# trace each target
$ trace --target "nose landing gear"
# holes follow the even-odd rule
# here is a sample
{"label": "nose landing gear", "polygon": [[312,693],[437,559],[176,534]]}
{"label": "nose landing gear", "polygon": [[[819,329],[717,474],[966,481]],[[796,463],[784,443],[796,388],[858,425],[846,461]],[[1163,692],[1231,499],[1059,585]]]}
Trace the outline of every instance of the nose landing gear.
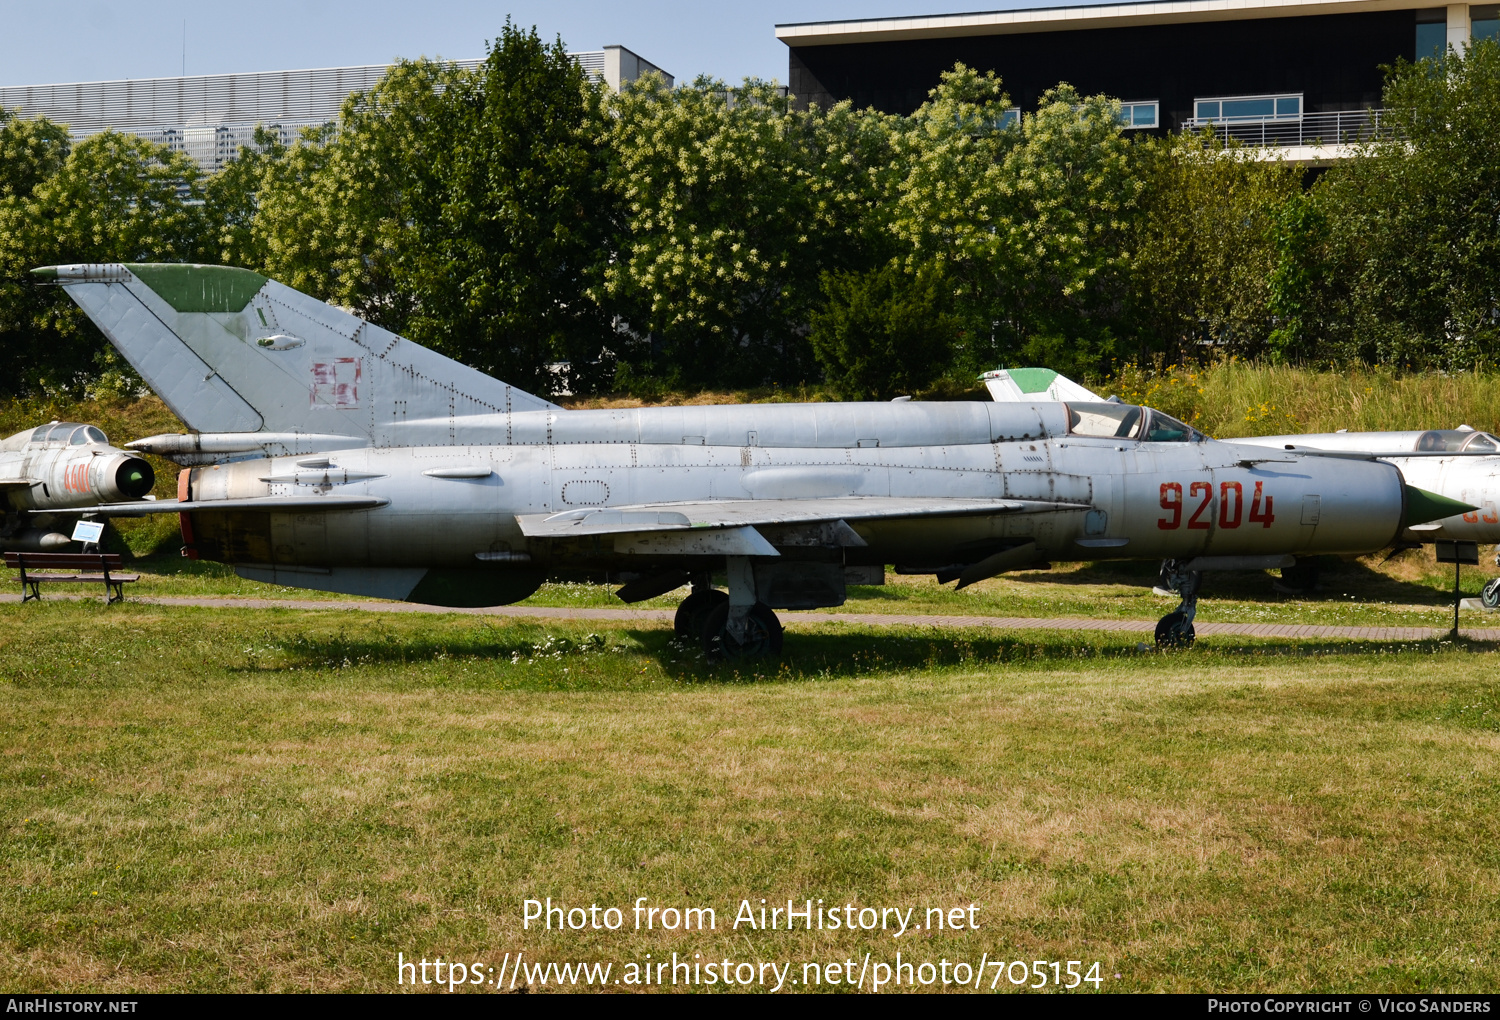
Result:
{"label": "nose landing gear", "polygon": [[1155,629],[1155,641],[1159,648],[1184,648],[1192,646],[1196,636],[1193,624],[1201,581],[1201,572],[1184,570],[1185,560],[1168,560],[1163,563],[1163,587],[1181,594],[1181,602],[1177,608],[1159,621]]}

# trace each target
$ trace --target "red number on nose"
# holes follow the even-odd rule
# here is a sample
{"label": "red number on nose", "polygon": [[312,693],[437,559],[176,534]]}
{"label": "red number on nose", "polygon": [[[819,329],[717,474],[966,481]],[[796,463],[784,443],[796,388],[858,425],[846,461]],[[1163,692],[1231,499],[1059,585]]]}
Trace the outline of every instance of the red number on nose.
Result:
{"label": "red number on nose", "polygon": [[1162,509],[1169,511],[1170,517],[1158,518],[1158,528],[1164,530],[1170,530],[1179,528],[1181,524],[1183,504],[1182,484],[1174,482],[1161,483],[1160,490],[1160,505]]}
{"label": "red number on nose", "polygon": [[1194,512],[1187,525],[1188,529],[1207,530],[1211,528],[1211,520],[1202,518],[1211,505],[1213,497],[1212,485],[1207,482],[1193,482],[1190,487],[1190,496],[1196,496],[1202,493],[1202,501]]}
{"label": "red number on nose", "polygon": [[1243,509],[1243,490],[1240,482],[1228,481],[1220,484],[1220,501],[1218,523],[1221,528],[1234,529],[1240,526]]}

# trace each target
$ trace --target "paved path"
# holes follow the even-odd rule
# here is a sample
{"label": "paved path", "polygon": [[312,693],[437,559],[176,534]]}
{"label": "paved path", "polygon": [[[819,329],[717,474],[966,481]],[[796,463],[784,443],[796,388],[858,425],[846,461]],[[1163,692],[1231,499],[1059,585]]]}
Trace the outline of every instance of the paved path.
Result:
{"label": "paved path", "polygon": [[[459,614],[492,617],[579,621],[594,620],[643,624],[653,626],[670,625],[674,614],[672,610],[508,606],[474,609],[458,609],[394,602],[278,599],[215,597],[175,597],[129,596],[131,602],[169,606],[356,611],[387,613]],[[900,626],[1018,630],[1097,631],[1154,634],[1155,621],[1128,619],[1000,617],[943,615],[797,612],[780,615],[785,626],[794,627],[844,622],[874,626]],[[1316,626],[1285,623],[1231,623],[1197,622],[1194,627],[1199,636],[1227,635],[1257,637],[1393,641],[1433,639],[1450,633],[1447,627]],[[1461,634],[1471,640],[1500,641],[1500,628],[1467,628]],[[20,595],[0,595],[0,603],[20,603]],[[88,598],[84,596],[49,596],[53,598]]]}

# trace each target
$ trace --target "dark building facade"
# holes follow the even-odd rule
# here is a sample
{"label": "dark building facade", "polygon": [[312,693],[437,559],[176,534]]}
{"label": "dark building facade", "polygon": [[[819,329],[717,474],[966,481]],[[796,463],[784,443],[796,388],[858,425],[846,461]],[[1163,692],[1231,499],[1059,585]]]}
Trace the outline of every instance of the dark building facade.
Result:
{"label": "dark building facade", "polygon": [[828,105],[844,99],[892,113],[911,113],[956,62],[998,73],[1017,109],[1031,111],[1044,91],[1066,81],[1085,95],[1103,94],[1122,100],[1127,127],[1161,131],[1215,124],[1270,133],[1267,142],[1300,143],[1297,126],[1342,112],[1364,118],[1380,103],[1384,65],[1421,56],[1500,31],[1497,8],[1465,5],[1422,7],[1386,0],[1210,0],[1195,0],[777,26],[778,35],[789,47],[789,88],[801,102]]}

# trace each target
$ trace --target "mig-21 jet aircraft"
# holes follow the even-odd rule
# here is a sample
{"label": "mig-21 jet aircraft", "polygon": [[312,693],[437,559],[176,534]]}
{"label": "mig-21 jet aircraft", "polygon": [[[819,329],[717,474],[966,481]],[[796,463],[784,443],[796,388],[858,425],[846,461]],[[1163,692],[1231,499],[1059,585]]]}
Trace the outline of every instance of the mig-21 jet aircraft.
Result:
{"label": "mig-21 jet aircraft", "polygon": [[54,421],[0,440],[0,500],[5,518],[0,526],[0,550],[24,552],[58,551],[71,543],[68,534],[53,529],[64,519],[77,519],[77,511],[107,503],[144,499],[156,482],[151,464],[137,454],[110,446],[104,433],[93,425]]}
{"label": "mig-21 jet aircraft", "polygon": [[[1453,540],[1500,544],[1500,437],[1464,426],[1457,429],[1389,432],[1347,432],[1256,437],[1235,442],[1291,451],[1325,451],[1336,454],[1371,455],[1397,466],[1411,483],[1471,505],[1471,510],[1430,522],[1412,523],[1398,539],[1398,543],[1411,544]],[[1500,608],[1500,577],[1491,579],[1482,590],[1481,602],[1490,609]],[[1495,560],[1500,566],[1500,551]]]}
{"label": "mig-21 jet aircraft", "polygon": [[[1465,426],[1450,430],[1431,430],[1305,434],[1237,438],[1231,442],[1291,451],[1384,460],[1397,465],[1409,483],[1472,506],[1468,511],[1438,520],[1412,524],[1394,543],[1399,547],[1453,540],[1500,544],[1500,438]],[[1102,398],[1059,373],[1041,367],[989,371],[981,377],[995,400],[1003,402]],[[1282,573],[1291,586],[1281,590],[1296,591],[1312,587],[1317,575],[1316,559],[1307,559]],[[1500,608],[1500,578],[1494,578],[1482,589],[1481,602],[1490,609]],[[1500,566],[1500,550],[1495,561]]]}
{"label": "mig-21 jet aircraft", "polygon": [[[776,653],[782,641],[775,609],[825,608],[845,601],[846,584],[878,582],[886,564],[966,584],[1051,559],[1168,559],[1182,575],[1183,604],[1157,626],[1166,645],[1191,642],[1197,570],[1231,562],[1278,567],[1295,555],[1372,552],[1412,525],[1470,509],[1409,486],[1392,465],[1214,442],[1159,411],[1117,403],[918,402],[668,407],[570,411],[441,356],[379,327],[247,270],[219,266],[87,264],[36,269],[43,282],[61,285],[192,432],[141,439],[129,445],[183,464],[177,501],[106,506],[103,515],[179,512],[187,555],[231,564],[243,577],[316,589],[449,606],[492,606],[527,598],[547,577],[587,575],[621,581],[620,598],[634,602],[692,584],[676,615],[678,632],[727,657]],[[710,584],[719,570],[727,576],[727,593]]]}

